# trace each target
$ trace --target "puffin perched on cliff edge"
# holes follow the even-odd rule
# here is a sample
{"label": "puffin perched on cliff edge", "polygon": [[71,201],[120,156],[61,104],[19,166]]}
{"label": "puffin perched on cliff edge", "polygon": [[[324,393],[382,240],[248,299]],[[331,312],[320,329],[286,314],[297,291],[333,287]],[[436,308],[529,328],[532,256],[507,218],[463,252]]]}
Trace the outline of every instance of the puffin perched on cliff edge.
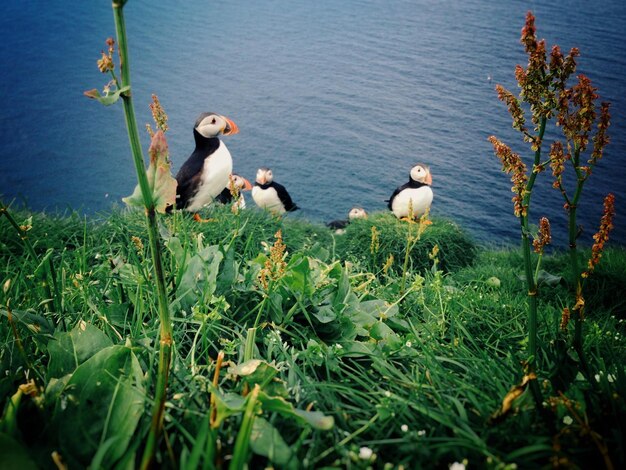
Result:
{"label": "puffin perched on cliff edge", "polygon": [[431,188],[432,178],[428,165],[418,164],[411,168],[409,181],[403,185],[396,188],[388,201],[388,206],[397,218],[404,218],[409,216],[409,205],[411,205],[414,219],[421,216],[429,210],[433,199],[433,192]]}
{"label": "puffin perched on cliff edge", "polygon": [[295,204],[284,186],[273,181],[273,174],[271,169],[263,167],[258,169],[255,184],[252,190],[252,197],[258,207],[280,214],[297,210],[299,207]]}
{"label": "puffin perched on cliff edge", "polygon": [[209,112],[201,114],[196,121],[194,128],[195,149],[177,173],[176,178],[178,183],[176,205],[177,209],[183,209],[194,212],[211,203],[229,183],[229,176],[232,171],[232,158],[226,146],[217,136],[222,135],[232,135],[238,133],[239,129],[233,121],[226,117],[216,113]]}

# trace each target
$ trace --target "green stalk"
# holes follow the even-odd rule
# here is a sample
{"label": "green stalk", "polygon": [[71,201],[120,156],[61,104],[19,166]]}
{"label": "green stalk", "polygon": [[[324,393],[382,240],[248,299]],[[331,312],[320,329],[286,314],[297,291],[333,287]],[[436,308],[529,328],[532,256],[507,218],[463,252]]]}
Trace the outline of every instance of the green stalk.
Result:
{"label": "green stalk", "polygon": [[[172,339],[172,327],[169,312],[169,306],[161,254],[161,244],[157,224],[155,206],[146,174],[145,164],[141,147],[134,111],[131,90],[122,95],[123,108],[134,162],[138,180],[145,206],[150,248],[153,263],[154,277],[157,289],[157,295],[160,324],[159,360],[154,402],[152,410],[152,421],[141,463],[141,469],[149,468],[153,460],[162,427],[171,357]],[[123,10],[126,0],[113,0],[113,10],[119,49],[121,76],[121,87],[130,87],[130,69],[128,48]]]}
{"label": "green stalk", "polygon": [[253,424],[256,416],[256,406],[260,389],[259,385],[256,384],[247,399],[247,403],[243,418],[242,423],[236,438],[233,454],[233,457],[229,466],[229,470],[242,470],[247,462],[248,456],[249,442]]}
{"label": "green stalk", "polygon": [[537,283],[532,268],[528,214],[533,187],[538,173],[534,171],[534,167],[538,166],[541,161],[541,145],[542,143],[547,121],[546,117],[542,117],[540,123],[538,135],[539,144],[534,156],[534,166],[525,189],[525,194],[523,197],[522,206],[526,208],[526,215],[521,214],[520,218],[522,237],[522,251],[523,255],[529,300],[529,318],[528,341],[528,353],[531,363],[535,363],[537,358]]}
{"label": "green stalk", "polygon": [[[582,286],[581,271],[578,257],[577,246],[578,230],[576,222],[577,212],[577,207],[582,191],[585,179],[578,168],[580,159],[580,149],[576,144],[572,161],[577,177],[577,187],[571,202],[568,207],[568,226],[570,265],[572,280],[572,284],[575,294],[575,303],[577,303],[579,295],[582,295]],[[581,307],[574,319],[575,323],[574,336],[572,343],[574,349],[579,357],[583,371],[589,377],[589,369],[584,355],[582,338],[583,316],[583,307]]]}
{"label": "green stalk", "polygon": [[[529,320],[528,331],[528,352],[529,360],[527,373],[534,371],[537,362],[537,303],[537,283],[532,268],[530,234],[528,216],[532,192],[533,187],[538,173],[534,171],[541,161],[541,147],[546,126],[547,118],[541,116],[539,131],[537,136],[539,143],[537,150],[535,152],[533,168],[525,189],[525,194],[523,195],[522,206],[526,208],[526,214],[521,214],[520,219],[522,238],[522,250],[524,261],[525,272],[528,294],[528,316]],[[543,399],[540,388],[536,380],[531,380],[529,384],[537,409],[542,413],[543,407]]]}

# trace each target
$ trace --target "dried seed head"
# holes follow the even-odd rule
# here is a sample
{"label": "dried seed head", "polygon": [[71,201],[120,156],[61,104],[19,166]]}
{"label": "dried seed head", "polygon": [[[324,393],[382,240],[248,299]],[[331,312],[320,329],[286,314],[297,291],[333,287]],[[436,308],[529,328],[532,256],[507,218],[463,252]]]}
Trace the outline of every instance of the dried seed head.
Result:
{"label": "dried seed head", "polygon": [[151,110],[153,118],[157,128],[165,132],[169,129],[167,123],[168,117],[161,104],[156,94],[152,94],[152,98],[153,102],[149,106]]}
{"label": "dried seed head", "polygon": [[517,194],[511,199],[514,203],[514,214],[518,217],[527,215],[527,208],[523,203],[526,185],[528,177],[526,173],[527,169],[520,156],[512,151],[509,147],[494,136],[490,136],[488,140],[492,143],[496,155],[500,160],[502,164],[502,170],[511,175],[511,180],[513,184],[511,191]]}
{"label": "dried seed head", "polygon": [[610,192],[604,199],[604,211],[601,220],[599,230],[593,237],[595,242],[592,248],[591,256],[588,262],[588,267],[586,271],[582,273],[582,277],[585,278],[591,274],[601,259],[605,244],[609,239],[610,232],[613,228],[613,220],[615,213],[615,196]]}
{"label": "dried seed head", "polygon": [[539,228],[537,236],[533,241],[533,246],[535,253],[543,254],[545,246],[551,242],[551,232],[549,220],[545,217],[541,217],[539,224]]}

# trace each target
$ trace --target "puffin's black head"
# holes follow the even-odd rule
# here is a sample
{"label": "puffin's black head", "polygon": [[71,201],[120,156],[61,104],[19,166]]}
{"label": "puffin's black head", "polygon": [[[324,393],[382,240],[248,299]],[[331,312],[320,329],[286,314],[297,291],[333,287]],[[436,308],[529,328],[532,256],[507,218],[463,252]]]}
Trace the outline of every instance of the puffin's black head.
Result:
{"label": "puffin's black head", "polygon": [[420,163],[415,165],[410,172],[410,176],[411,180],[428,185],[432,185],[432,177],[428,166]]}
{"label": "puffin's black head", "polygon": [[202,113],[198,118],[194,126],[194,131],[198,133],[201,137],[208,138],[216,137],[219,135],[232,135],[238,133],[239,130],[237,125],[233,121],[226,117],[216,113]]}
{"label": "puffin's black head", "polygon": [[273,179],[273,175],[272,170],[266,167],[263,167],[258,169],[256,176],[256,182],[261,185],[269,184],[272,183]]}

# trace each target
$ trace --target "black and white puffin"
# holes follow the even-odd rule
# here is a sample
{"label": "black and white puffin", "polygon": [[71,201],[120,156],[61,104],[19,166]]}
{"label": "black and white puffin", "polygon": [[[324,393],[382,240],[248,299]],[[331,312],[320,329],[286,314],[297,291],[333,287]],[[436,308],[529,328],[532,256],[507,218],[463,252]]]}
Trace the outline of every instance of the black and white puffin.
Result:
{"label": "black and white puffin", "polygon": [[252,189],[252,197],[258,207],[280,214],[297,210],[299,208],[292,200],[284,186],[273,181],[273,174],[271,169],[263,167],[257,170],[255,185]]}
{"label": "black and white puffin", "polygon": [[229,178],[229,183],[215,199],[218,202],[224,204],[228,204],[232,203],[234,198],[237,197],[237,201],[235,203],[236,207],[240,209],[244,209],[246,205],[243,191],[251,190],[253,185],[245,178],[236,174],[232,174]]}
{"label": "black and white puffin", "polygon": [[354,207],[349,211],[347,220],[335,220],[327,223],[326,226],[332,229],[337,230],[345,229],[350,222],[355,219],[360,218],[367,218],[367,213],[363,208],[359,207]]}
{"label": "black and white puffin", "polygon": [[229,176],[232,171],[232,158],[226,146],[217,136],[222,135],[232,135],[238,133],[239,129],[233,121],[226,117],[216,113],[202,113],[196,121],[194,128],[195,148],[193,152],[177,173],[176,178],[178,184],[177,191],[176,208],[194,212],[211,203],[229,183]]}
{"label": "black and white puffin", "polygon": [[428,165],[418,164],[411,168],[409,182],[395,189],[388,202],[388,206],[397,218],[404,218],[409,216],[409,206],[412,206],[413,213],[412,217],[416,218],[421,216],[430,209],[433,198],[433,192],[431,188],[432,178]]}

